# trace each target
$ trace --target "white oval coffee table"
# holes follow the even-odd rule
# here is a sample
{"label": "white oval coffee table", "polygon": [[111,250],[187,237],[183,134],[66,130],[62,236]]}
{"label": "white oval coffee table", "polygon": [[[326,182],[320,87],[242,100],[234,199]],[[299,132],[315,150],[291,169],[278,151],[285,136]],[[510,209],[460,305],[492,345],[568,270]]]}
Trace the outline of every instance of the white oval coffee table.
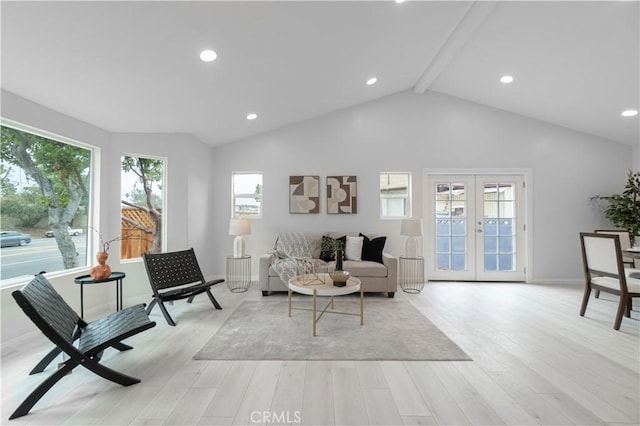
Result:
{"label": "white oval coffee table", "polygon": [[[299,310],[313,311],[312,324],[312,335],[316,337],[316,325],[324,313],[360,316],[360,325],[364,325],[364,294],[361,280],[355,277],[349,277],[345,286],[340,287],[334,286],[331,278],[325,273],[311,275],[299,275],[290,279],[288,285],[288,305],[289,307],[288,314],[291,318],[292,309]],[[355,293],[360,292],[360,313],[334,311],[334,297]],[[292,292],[313,296],[312,309],[297,307],[292,307]],[[317,303],[317,297],[331,297],[326,306],[318,314]]]}

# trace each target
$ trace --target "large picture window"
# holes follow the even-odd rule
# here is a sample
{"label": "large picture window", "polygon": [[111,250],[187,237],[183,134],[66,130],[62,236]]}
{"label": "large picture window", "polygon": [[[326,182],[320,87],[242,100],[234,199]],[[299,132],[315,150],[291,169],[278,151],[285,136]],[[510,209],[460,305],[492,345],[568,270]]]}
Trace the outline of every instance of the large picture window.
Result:
{"label": "large picture window", "polygon": [[411,187],[411,174],[407,172],[398,173],[382,172],[380,175],[380,217],[383,219],[394,219],[407,218],[411,217],[411,205],[410,201]]}
{"label": "large picture window", "polygon": [[164,195],[163,189],[165,185],[165,160],[158,158],[152,158],[133,155],[123,155],[121,161],[122,166],[121,177],[121,227],[120,238],[121,260],[140,258],[144,252],[157,253],[162,252],[164,238],[163,237]]}
{"label": "large picture window", "polygon": [[28,128],[24,126],[3,123],[0,127],[1,135],[0,172],[0,220],[2,224],[0,258],[0,281],[23,276],[31,276],[40,272],[52,272],[87,266],[87,248],[89,207],[92,197],[90,193],[91,166],[94,149],[88,145]]}
{"label": "large picture window", "polygon": [[262,174],[258,172],[234,172],[232,178],[232,217],[237,218],[260,218],[262,215]]}

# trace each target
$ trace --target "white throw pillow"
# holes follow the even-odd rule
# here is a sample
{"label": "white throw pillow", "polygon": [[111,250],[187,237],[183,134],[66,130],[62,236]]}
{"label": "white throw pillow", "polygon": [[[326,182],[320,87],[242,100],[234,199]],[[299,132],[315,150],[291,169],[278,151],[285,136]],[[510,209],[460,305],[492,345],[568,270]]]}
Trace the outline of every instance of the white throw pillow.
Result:
{"label": "white throw pillow", "polygon": [[363,242],[363,237],[347,236],[346,240],[345,255],[346,260],[361,261]]}

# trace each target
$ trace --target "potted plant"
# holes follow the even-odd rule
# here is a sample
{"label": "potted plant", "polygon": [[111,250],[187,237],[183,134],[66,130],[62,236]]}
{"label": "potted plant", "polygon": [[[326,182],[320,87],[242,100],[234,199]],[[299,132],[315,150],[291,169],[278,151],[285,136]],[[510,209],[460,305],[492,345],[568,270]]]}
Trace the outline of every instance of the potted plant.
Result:
{"label": "potted plant", "polygon": [[338,257],[338,252],[343,250],[342,242],[340,239],[336,239],[327,237],[323,237],[320,241],[320,252],[332,253],[330,254],[337,259]]}
{"label": "potted plant", "polygon": [[640,172],[635,172],[629,171],[624,190],[622,193],[605,196],[596,196],[591,199],[604,199],[608,204],[605,210],[605,215],[616,227],[627,230],[632,238],[635,239],[635,244],[640,243]]}

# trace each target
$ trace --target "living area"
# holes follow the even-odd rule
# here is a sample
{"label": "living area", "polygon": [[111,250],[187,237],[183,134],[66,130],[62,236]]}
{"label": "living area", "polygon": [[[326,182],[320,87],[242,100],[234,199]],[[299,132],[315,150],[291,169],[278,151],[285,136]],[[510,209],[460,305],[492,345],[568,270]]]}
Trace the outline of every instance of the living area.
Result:
{"label": "living area", "polygon": [[[251,284],[247,293],[231,293],[224,282],[213,289],[222,310],[215,310],[205,296],[167,306],[178,325],[169,327],[156,307],[150,314],[157,327],[127,340],[133,351],[105,351],[104,363],[143,379],[140,384],[121,388],[81,369],[60,381],[22,421],[37,424],[88,423],[125,424],[290,424],[565,424],[638,423],[638,315],[624,319],[620,333],[610,329],[616,306],[605,295],[584,318],[578,316],[583,280],[578,237],[580,230],[612,227],[589,199],[596,194],[617,193],[629,170],[640,165],[637,121],[615,121],[627,138],[591,130],[551,117],[487,102],[446,88],[449,77],[465,87],[487,77],[505,97],[514,86],[501,86],[492,70],[461,78],[474,51],[460,50],[450,58],[451,71],[423,92],[413,87],[426,69],[417,39],[430,39],[417,28],[439,25],[403,16],[390,29],[410,25],[387,51],[400,51],[401,40],[417,43],[392,59],[400,69],[413,69],[412,84],[379,76],[377,86],[358,81],[358,102],[337,101],[330,110],[303,107],[339,90],[324,86],[291,103],[287,118],[267,126],[269,106],[282,106],[276,90],[250,108],[261,109],[256,120],[243,119],[252,97],[240,90],[221,108],[186,103],[178,94],[193,91],[194,74],[209,80],[232,55],[221,50],[216,61],[170,84],[157,81],[145,87],[145,76],[156,75],[142,63],[114,73],[137,81],[112,98],[103,92],[76,110],[38,85],[24,53],[37,32],[21,36],[18,27],[30,17],[42,24],[48,14],[67,22],[56,8],[35,4],[3,6],[3,63],[2,124],[18,124],[97,147],[94,216],[104,234],[117,235],[120,224],[120,174],[122,153],[136,153],[167,160],[165,252],[193,247],[207,279],[226,278],[227,256],[231,255],[234,236],[229,234],[234,173],[258,173],[262,176],[261,215],[251,221],[251,233],[244,236],[246,254],[251,257]],[[524,280],[502,283],[470,280],[434,281],[425,263],[425,286],[419,294],[404,293],[388,267],[377,291],[364,294],[364,326],[355,318],[329,315],[318,323],[317,344],[313,341],[309,311],[287,316],[287,287],[271,288],[280,277],[274,270],[261,277],[263,259],[270,259],[280,232],[298,232],[310,235],[385,237],[384,252],[395,259],[405,254],[406,236],[401,233],[402,218],[381,218],[380,176],[384,173],[405,173],[411,178],[406,218],[422,219],[421,249],[425,260],[434,258],[429,176],[436,174],[458,178],[478,174],[523,176],[526,183]],[[347,358],[301,360],[291,348],[289,358],[192,359],[231,319],[256,318],[250,339],[259,340],[263,329],[301,326],[297,340],[320,345],[331,341],[331,329],[353,333],[370,328],[397,312],[396,333],[405,341],[427,339],[409,326],[419,320],[402,307],[409,306],[458,347],[466,357],[414,361],[408,358],[358,359],[346,347]],[[42,379],[27,373],[50,347],[17,306],[10,294],[17,286],[1,288],[2,342],[2,421]],[[603,9],[619,29],[638,26],[625,20],[634,13],[613,12],[601,1],[576,11],[567,5],[539,9],[524,3],[539,20],[509,10],[516,5],[500,4],[468,47],[488,37],[500,22],[516,27],[556,16],[583,17],[589,30],[576,31],[588,40],[598,39]],[[114,251],[109,264],[125,274],[124,306],[149,302],[151,292],[142,260],[121,260]],[[357,213],[335,214],[328,212],[326,179],[330,176],[357,176]],[[291,213],[291,176],[319,176],[319,212],[306,214]],[[347,16],[351,22],[364,19],[360,32],[373,37],[381,25],[376,13],[366,19],[353,4],[343,13],[329,13],[315,3],[310,11],[286,23],[301,32],[321,17]],[[213,128],[225,122],[242,129],[227,140],[226,128],[216,127],[212,139],[164,116],[146,117],[144,111],[155,103],[172,112],[176,121],[199,116]],[[85,294],[85,314],[92,319],[115,309],[112,287],[92,289]],[[72,278],[89,270],[51,273],[48,278],[69,305],[79,311],[80,297]],[[291,92],[306,92],[294,76],[272,78],[273,84],[256,84],[252,75],[237,73],[249,92],[286,80],[298,82]],[[594,49],[606,64],[638,57],[637,50],[614,55],[607,45]],[[470,5],[455,1],[452,10],[432,15],[457,24]],[[331,39],[309,45],[324,53],[353,51]],[[233,16],[261,16],[253,25],[275,27],[266,17],[272,13],[233,9]],[[141,122],[124,125],[117,105],[132,106]],[[361,68],[351,76],[334,76],[326,67],[310,61],[333,82],[366,74]],[[120,4],[104,16],[144,16],[141,4],[128,15]],[[283,309],[278,317],[256,316],[266,303]],[[58,39],[50,49],[63,57],[70,42]],[[345,57],[332,57],[332,69],[354,67]],[[423,14],[429,5],[387,4]],[[393,331],[380,330],[381,342],[393,347]],[[110,80],[90,66],[81,78],[93,75]],[[311,297],[295,294],[294,303],[310,303]],[[357,295],[348,295],[345,302],[357,307]],[[637,10],[637,1],[616,6]],[[94,103],[108,105],[108,111],[92,109]],[[65,88],[72,95],[83,91],[73,85]],[[136,40],[129,32],[126,25],[121,38]],[[537,50],[521,48],[528,58]],[[75,17],[72,5],[61,9]],[[84,27],[93,19],[76,19]],[[536,63],[553,62],[544,55]],[[70,29],[73,40],[84,38]],[[46,81],[53,92],[56,79]],[[228,109],[241,118],[224,115]],[[559,30],[568,28],[557,18]],[[598,74],[594,81],[610,81]]]}

